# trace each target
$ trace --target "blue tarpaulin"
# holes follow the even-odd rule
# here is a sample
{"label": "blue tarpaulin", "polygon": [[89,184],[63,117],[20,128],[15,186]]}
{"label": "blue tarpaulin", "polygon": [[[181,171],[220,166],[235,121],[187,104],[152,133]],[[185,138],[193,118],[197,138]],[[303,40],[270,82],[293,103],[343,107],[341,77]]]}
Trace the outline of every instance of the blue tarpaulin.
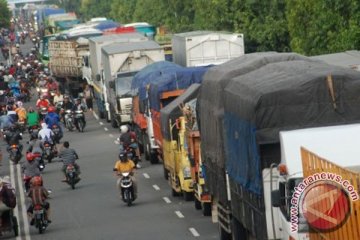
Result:
{"label": "blue tarpaulin", "polygon": [[141,71],[135,76],[132,85],[132,89],[138,89],[139,95],[139,99],[142,101],[147,98],[147,85],[149,85],[149,91],[148,95],[150,102],[150,107],[158,112],[160,109],[160,98],[161,94],[168,91],[172,91],[182,89],[187,89],[191,84],[196,83],[201,83],[204,74],[210,66],[194,67],[183,67],[173,63],[164,61],[152,64]]}
{"label": "blue tarpaulin", "polygon": [[161,80],[160,76],[162,75],[169,69],[180,67],[182,67],[178,65],[170,62],[165,61],[161,61],[147,66],[137,73],[134,77],[132,81],[132,84],[131,89],[134,90],[135,95],[139,94],[139,99],[144,101],[147,97],[147,93],[146,88],[147,85],[153,82],[159,81]]}
{"label": "blue tarpaulin", "polygon": [[105,20],[107,21],[102,21],[97,24],[94,28],[99,30],[102,31],[113,28],[119,27],[120,25],[120,24],[111,20]]}

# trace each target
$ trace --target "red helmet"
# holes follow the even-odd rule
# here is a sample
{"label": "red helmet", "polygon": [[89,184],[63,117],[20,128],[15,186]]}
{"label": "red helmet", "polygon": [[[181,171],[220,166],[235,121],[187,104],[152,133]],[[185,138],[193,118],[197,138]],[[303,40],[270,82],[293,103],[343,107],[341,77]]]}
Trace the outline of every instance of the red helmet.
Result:
{"label": "red helmet", "polygon": [[48,112],[50,113],[51,112],[55,112],[56,111],[55,107],[51,106],[48,108]]}
{"label": "red helmet", "polygon": [[33,186],[42,186],[42,178],[39,176],[34,176],[31,181]]}
{"label": "red helmet", "polygon": [[30,161],[34,160],[34,155],[30,152],[26,154],[26,158],[29,162]]}

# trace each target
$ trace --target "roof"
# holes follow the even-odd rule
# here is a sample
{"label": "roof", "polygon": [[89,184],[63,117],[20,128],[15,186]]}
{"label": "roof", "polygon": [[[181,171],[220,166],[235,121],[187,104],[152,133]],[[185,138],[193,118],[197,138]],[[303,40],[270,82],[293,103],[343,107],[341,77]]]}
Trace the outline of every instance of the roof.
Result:
{"label": "roof", "polygon": [[103,42],[120,39],[135,38],[147,38],[142,35],[143,34],[137,33],[126,33],[122,34],[116,34],[106,35],[95,37],[90,38],[89,40],[96,43]]}
{"label": "roof", "polygon": [[357,68],[360,64],[360,51],[354,50],[350,50],[352,51],[348,51],[337,53],[328,54],[316,56],[309,57],[312,59],[320,60],[332,65],[336,65],[338,66],[357,69]]}
{"label": "roof", "polygon": [[184,37],[188,37],[203,36],[211,34],[232,34],[234,33],[227,32],[211,31],[193,31],[189,32],[179,33],[173,35],[173,36]]}
{"label": "roof", "polygon": [[153,41],[146,41],[142,42],[138,42],[120,43],[116,43],[104,46],[101,51],[108,55],[114,54],[118,54],[126,52],[139,50],[158,49],[162,49],[162,47],[160,45]]}

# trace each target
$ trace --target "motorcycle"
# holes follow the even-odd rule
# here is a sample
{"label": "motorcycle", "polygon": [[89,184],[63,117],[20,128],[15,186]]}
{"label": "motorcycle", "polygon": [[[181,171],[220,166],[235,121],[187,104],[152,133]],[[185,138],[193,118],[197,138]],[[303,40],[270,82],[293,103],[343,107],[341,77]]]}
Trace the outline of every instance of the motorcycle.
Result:
{"label": "motorcycle", "polygon": [[17,218],[14,214],[14,213],[13,209],[9,210],[6,210],[6,211],[2,213],[2,223],[0,227],[0,233],[4,234],[5,232],[9,232],[13,231],[16,238],[19,234],[19,227]]}
{"label": "motorcycle", "polygon": [[43,120],[46,116],[48,114],[48,110],[47,107],[41,107],[40,110],[40,119],[42,119]]}
{"label": "motorcycle", "polygon": [[8,150],[10,157],[9,155],[10,160],[14,162],[14,164],[18,164],[18,163],[20,160],[22,156],[19,145],[15,144],[14,144],[10,146],[9,146]]}
{"label": "motorcycle", "polygon": [[60,143],[61,136],[60,135],[60,129],[58,125],[54,124],[51,129],[52,129],[52,130],[54,134],[54,142],[58,144]]}
{"label": "motorcycle", "polygon": [[32,177],[28,176],[25,176],[24,174],[23,179],[25,190],[25,191],[27,194],[31,186],[31,181]]}
{"label": "motorcycle", "polygon": [[44,161],[41,153],[35,152],[37,153],[33,153],[34,158],[35,158],[34,160],[38,162],[38,167],[40,172],[42,172],[45,168],[45,163]]}
{"label": "motorcycle", "polygon": [[35,139],[39,138],[38,137],[39,130],[39,126],[37,125],[32,126],[29,130],[30,138],[30,140]]}
{"label": "motorcycle", "polygon": [[65,113],[65,117],[64,115],[65,121],[66,128],[70,131],[73,131],[74,125],[73,121],[72,112],[71,110],[66,110]]}
{"label": "motorcycle", "polygon": [[34,208],[33,215],[34,213],[35,226],[38,230],[40,235],[41,234],[47,229],[48,223],[46,219],[45,218],[45,211],[46,211],[42,205],[35,205]]}
{"label": "motorcycle", "polygon": [[135,199],[133,184],[131,177],[129,172],[123,172],[125,173],[121,173],[120,182],[121,191],[122,199],[129,207],[133,204],[132,203]]}
{"label": "motorcycle", "polygon": [[76,170],[75,166],[72,164],[68,164],[66,167],[66,182],[70,185],[72,189],[75,189],[75,185],[80,181],[80,179]]}
{"label": "motorcycle", "polygon": [[136,168],[140,168],[139,161],[142,161],[139,158],[136,154],[135,147],[136,149],[137,145],[136,143],[132,143],[131,145],[127,147],[125,151],[126,151],[128,159],[132,160],[134,163],[135,164]]}
{"label": "motorcycle", "polygon": [[43,158],[49,161],[48,162],[48,163],[52,163],[51,162],[54,157],[53,148],[52,143],[51,145],[49,141],[45,141],[44,144]]}
{"label": "motorcycle", "polygon": [[85,127],[84,115],[83,110],[76,110],[74,116],[75,122],[74,120],[75,124],[75,125],[79,132],[83,132]]}

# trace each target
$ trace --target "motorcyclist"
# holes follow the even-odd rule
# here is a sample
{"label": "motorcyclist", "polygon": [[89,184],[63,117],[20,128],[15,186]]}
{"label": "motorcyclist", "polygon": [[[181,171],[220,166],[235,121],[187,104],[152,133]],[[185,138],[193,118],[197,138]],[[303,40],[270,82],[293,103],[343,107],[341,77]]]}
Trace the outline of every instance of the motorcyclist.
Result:
{"label": "motorcyclist", "polygon": [[[79,98],[78,97],[75,101],[75,103],[72,110],[75,112],[76,111],[82,110],[84,112],[86,110],[84,106],[81,102],[81,99]],[[84,128],[86,125],[85,115],[83,113],[82,118],[82,119],[84,123]],[[77,124],[77,120],[75,117],[74,122],[75,126],[79,126]]]}
{"label": "motorcyclist", "polygon": [[79,157],[77,153],[74,149],[68,147],[70,146],[68,141],[66,141],[63,143],[63,147],[65,147],[60,151],[59,156],[62,159],[63,163],[62,171],[63,171],[65,178],[65,179],[61,181],[67,181],[66,176],[66,169],[69,164],[75,165],[74,166],[75,168],[79,177],[80,173],[80,168],[79,166],[75,161],[80,158]]}
{"label": "motorcyclist", "polygon": [[58,85],[56,81],[54,81],[50,76],[48,79],[47,85],[46,85],[48,89],[48,91],[57,91],[58,89]]}
{"label": "motorcyclist", "polygon": [[[132,148],[135,150],[135,156],[138,160],[142,159],[140,157],[140,151],[137,142],[137,140],[135,132],[131,131],[127,125],[122,125],[121,127],[120,125],[120,130],[121,134],[119,138],[118,139],[120,143],[120,151],[124,151],[128,149],[127,148],[131,147]],[[138,168],[142,167],[139,165],[141,164],[135,163],[137,168]]]}
{"label": "motorcyclist", "polygon": [[16,105],[18,107],[15,110],[16,114],[17,113],[19,123],[20,122],[26,122],[27,113],[25,108],[23,107],[23,103],[20,101],[18,101]]}
{"label": "motorcyclist", "polygon": [[40,99],[38,99],[36,103],[36,107],[39,108],[46,107],[47,109],[50,105],[50,102],[42,95],[41,94]]}
{"label": "motorcyclist", "polygon": [[56,111],[55,107],[51,106],[48,109],[48,113],[45,118],[45,122],[50,128],[55,125],[58,126],[59,130],[59,133],[61,139],[63,135],[62,129],[60,125],[60,119],[59,115],[54,111]]}
{"label": "motorcyclist", "polygon": [[22,133],[14,126],[16,125],[11,125],[8,132],[6,132],[5,137],[6,141],[7,141],[9,146],[8,146],[7,150],[9,151],[11,147],[11,145],[18,145],[20,153],[21,153],[23,147],[21,143],[20,144],[20,140],[22,140]]}
{"label": "motorcyclist", "polygon": [[39,162],[35,160],[35,156],[32,152],[28,152],[26,155],[26,160],[28,160],[24,162],[22,166],[23,173],[26,179],[26,177],[32,178],[36,176],[40,176],[39,163]]}
{"label": "motorcyclist", "polygon": [[38,136],[43,142],[47,141],[51,144],[53,144],[53,140],[54,134],[52,130],[47,127],[49,126],[45,123],[41,123],[41,129],[38,134]]}
{"label": "motorcyclist", "polygon": [[60,91],[57,91],[55,95],[53,101],[55,106],[58,102],[63,102],[64,100],[64,98]]}
{"label": "motorcyclist", "polygon": [[6,216],[5,212],[7,212],[12,209],[15,208],[16,204],[16,198],[15,189],[12,187],[7,178],[10,178],[7,176],[3,178],[0,178],[0,225],[2,225],[8,218],[4,217]]}
{"label": "motorcyclist", "polygon": [[39,205],[44,206],[42,207],[46,210],[45,213],[45,218],[49,224],[50,222],[51,224],[50,215],[50,204],[45,200],[49,198],[49,194],[47,190],[43,186],[42,178],[38,176],[32,179],[31,183],[31,187],[28,194],[28,197],[30,197],[32,201],[32,203],[27,210],[28,215],[31,220],[29,225],[34,225],[35,221],[33,217],[33,212],[34,206]]}
{"label": "motorcyclist", "polygon": [[64,112],[67,110],[71,110],[72,112],[72,110],[74,106],[74,105],[70,100],[68,95],[64,95],[62,107],[61,105],[61,108],[62,109],[61,116],[65,125],[65,117],[64,117],[66,113]]}
{"label": "motorcyclist", "polygon": [[[121,151],[119,155],[119,159],[117,160],[113,169],[117,176],[121,176],[122,173],[124,173],[129,172],[133,183],[134,195],[135,199],[137,196],[137,184],[136,180],[134,176],[135,171],[135,167],[136,167],[133,161],[129,160],[125,151]],[[120,186],[121,181],[121,177],[117,180],[117,186],[120,191],[121,189],[121,184]]]}
{"label": "motorcyclist", "polygon": [[7,107],[7,115],[8,115],[10,119],[12,124],[16,124],[18,120],[18,116],[16,112],[15,113],[15,108],[17,107],[10,105],[8,106]]}
{"label": "motorcyclist", "polygon": [[40,140],[42,139],[36,138],[38,139],[33,139],[29,141],[29,146],[27,150],[27,154],[28,153],[30,152],[34,154],[38,153],[42,155],[44,147],[43,144],[44,143]]}
{"label": "motorcyclist", "polygon": [[36,113],[32,107],[29,107],[27,115],[27,124],[29,128],[29,129],[36,125],[39,125],[39,116],[37,112]]}

